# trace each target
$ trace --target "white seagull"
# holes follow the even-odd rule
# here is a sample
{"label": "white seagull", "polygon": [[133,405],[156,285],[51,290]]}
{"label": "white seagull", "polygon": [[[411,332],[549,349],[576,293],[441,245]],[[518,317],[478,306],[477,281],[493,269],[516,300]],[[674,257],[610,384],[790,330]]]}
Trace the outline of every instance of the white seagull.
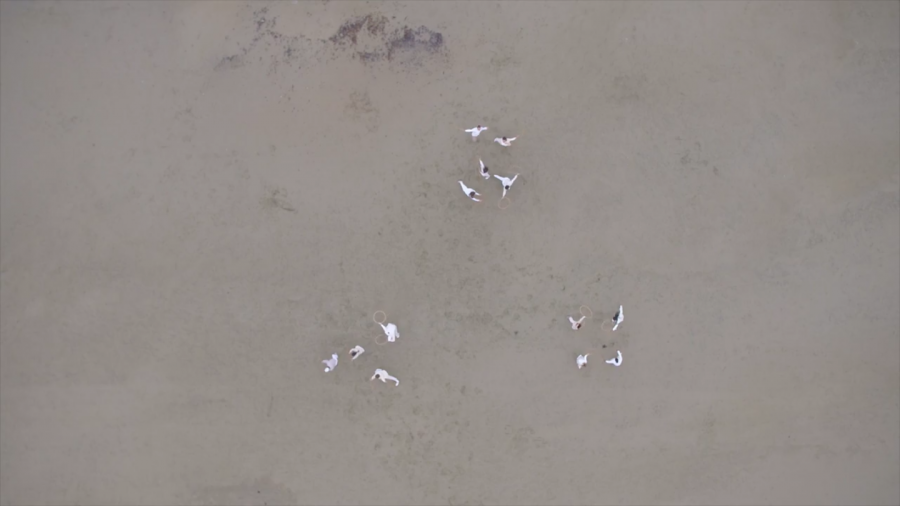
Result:
{"label": "white seagull", "polygon": [[386,383],[387,379],[395,382],[395,386],[399,386],[399,380],[389,374],[386,370],[380,369],[376,369],[375,373],[370,379],[370,381],[377,379],[381,380],[381,381]]}
{"label": "white seagull", "polygon": [[517,174],[511,179],[497,175],[495,173],[494,177],[499,180],[500,180],[503,185],[503,198],[506,194],[511,187],[514,182],[517,178],[519,174]]}
{"label": "white seagull", "polygon": [[351,360],[355,360],[357,358],[363,353],[365,352],[364,348],[360,347],[362,346],[357,345],[349,351],[350,357],[351,355]]}
{"label": "white seagull", "polygon": [[480,168],[480,173],[484,179],[488,180],[490,177],[488,168],[481,159],[479,159],[481,170]]}
{"label": "white seagull", "polygon": [[478,136],[484,131],[488,130],[488,127],[486,126],[477,125],[476,127],[468,129],[464,129],[464,132],[471,134],[473,141],[476,141]]}
{"label": "white seagull", "polygon": [[332,354],[332,357],[333,358],[321,361],[326,365],[324,372],[329,372],[335,369],[338,363],[338,354]]}
{"label": "white seagull", "polygon": [[613,365],[617,367],[621,365],[622,361],[622,355],[621,351],[617,351],[617,357],[607,360],[606,361],[607,364],[609,364]]}
{"label": "white seagull", "polygon": [[467,196],[474,201],[481,202],[477,197],[482,196],[474,190],[468,187],[460,179],[459,183],[462,189]]}
{"label": "white seagull", "polygon": [[516,140],[517,138],[518,137],[513,137],[509,138],[505,137],[499,137],[494,139],[494,142],[496,142],[505,147],[510,147],[512,142]]}
{"label": "white seagull", "polygon": [[587,365],[588,359],[590,353],[582,355],[578,355],[577,360],[576,358],[576,363],[579,369]]}
{"label": "white seagull", "polygon": [[381,325],[387,337],[387,342],[394,342],[398,337],[399,339],[399,334],[398,329],[396,325],[392,323],[388,323],[387,325],[382,324]]}
{"label": "white seagull", "polygon": [[621,304],[620,307],[618,311],[614,316],[612,320],[613,320],[614,325],[611,331],[615,331],[619,325],[624,320],[623,311],[623,307]]}
{"label": "white seagull", "polygon": [[580,319],[576,321],[573,317],[569,316],[569,320],[572,326],[573,331],[574,330],[579,330],[582,325],[582,321],[586,318],[583,314]]}

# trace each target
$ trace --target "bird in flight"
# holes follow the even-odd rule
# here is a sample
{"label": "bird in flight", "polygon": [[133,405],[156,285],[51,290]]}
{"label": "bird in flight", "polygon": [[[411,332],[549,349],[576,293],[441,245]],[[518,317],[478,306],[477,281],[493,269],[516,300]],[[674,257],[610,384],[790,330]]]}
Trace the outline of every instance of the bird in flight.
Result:
{"label": "bird in flight", "polygon": [[484,179],[488,180],[490,177],[488,168],[481,159],[479,159],[480,165],[480,173]]}
{"label": "bird in flight", "polygon": [[619,325],[624,320],[623,311],[623,307],[621,304],[618,312],[614,315],[613,320],[614,325],[611,331],[615,331]]}
{"label": "bird in flight", "polygon": [[488,127],[486,126],[477,125],[476,127],[468,129],[464,129],[464,132],[471,134],[473,141],[476,141],[478,136],[484,131],[488,130]]}
{"label": "bird in flight", "polygon": [[370,378],[370,382],[376,379],[382,380],[381,381],[386,383],[387,379],[388,380],[395,382],[395,386],[399,386],[399,380],[389,374],[386,370],[380,369],[376,369],[375,374]]}
{"label": "bird in flight", "polygon": [[576,321],[573,317],[569,316],[569,320],[572,326],[573,331],[574,330],[579,330],[582,325],[582,321],[586,318],[583,314],[580,319]]}
{"label": "bird in flight", "polygon": [[576,358],[576,363],[579,369],[587,365],[589,353],[582,355],[578,355],[577,360]]}
{"label": "bird in flight", "polygon": [[500,176],[495,174],[494,177],[499,180],[500,180],[503,185],[503,197],[505,197],[507,192],[511,187],[519,175],[517,173],[512,179]]}
{"label": "bird in flight", "polygon": [[392,323],[387,323],[387,325],[380,323],[386,335],[388,342],[394,342],[398,337],[399,339],[399,334],[398,329],[396,325]]}
{"label": "bird in flight", "polygon": [[482,202],[477,197],[481,195],[474,190],[468,187],[460,179],[459,183],[462,189],[467,196],[472,200],[476,202]]}
{"label": "bird in flight", "polygon": [[621,365],[622,361],[622,355],[621,351],[617,351],[617,357],[611,358],[613,359],[606,360],[606,363],[609,364],[619,367]]}
{"label": "bird in flight", "polygon": [[518,137],[513,137],[509,138],[505,137],[499,137],[494,139],[494,142],[496,142],[505,147],[510,147],[512,142],[516,140],[517,138]]}
{"label": "bird in flight", "polygon": [[326,365],[324,372],[329,372],[335,369],[338,363],[338,354],[332,354],[332,357],[333,358],[321,361]]}

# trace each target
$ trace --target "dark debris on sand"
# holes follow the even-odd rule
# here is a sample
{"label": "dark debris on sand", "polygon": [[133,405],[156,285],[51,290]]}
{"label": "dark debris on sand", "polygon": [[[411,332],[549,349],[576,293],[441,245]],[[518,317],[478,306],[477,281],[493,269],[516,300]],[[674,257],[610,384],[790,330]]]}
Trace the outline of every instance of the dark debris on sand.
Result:
{"label": "dark debris on sand", "polygon": [[[423,26],[414,29],[407,26],[389,29],[389,21],[385,16],[375,14],[368,15],[348,20],[341,25],[335,33],[327,40],[337,47],[355,49],[354,57],[365,63],[373,63],[384,60],[392,61],[401,54],[410,55],[414,57],[420,54],[433,54],[444,50],[444,40],[442,34]],[[361,42],[361,33],[368,33],[371,40],[377,41],[377,45],[370,45],[362,49],[356,48]]]}

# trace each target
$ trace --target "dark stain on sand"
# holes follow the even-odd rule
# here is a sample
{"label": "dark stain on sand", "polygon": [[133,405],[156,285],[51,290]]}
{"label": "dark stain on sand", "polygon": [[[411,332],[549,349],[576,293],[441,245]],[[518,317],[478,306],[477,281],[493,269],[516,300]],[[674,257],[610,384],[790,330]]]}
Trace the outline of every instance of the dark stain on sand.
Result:
{"label": "dark stain on sand", "polygon": [[342,44],[348,41],[354,45],[358,43],[358,33],[366,26],[371,35],[375,36],[384,34],[385,25],[387,21],[384,16],[370,14],[363,17],[349,20],[342,24],[334,35],[327,40],[336,44]]}
{"label": "dark stain on sand", "polygon": [[273,209],[279,209],[290,212],[295,213],[296,210],[288,199],[287,192],[284,188],[275,188],[267,190],[266,195],[262,200],[262,203],[265,207]]}
{"label": "dark stain on sand", "polygon": [[327,41],[339,48],[354,50],[353,57],[365,63],[373,63],[381,61],[394,61],[403,57],[410,57],[403,63],[415,63],[416,56],[440,53],[444,48],[444,39],[442,34],[424,26],[413,28],[405,25],[392,28],[388,19],[381,14],[370,14],[345,21]]}
{"label": "dark stain on sand", "polygon": [[367,65],[388,62],[396,69],[412,70],[433,62],[436,56],[446,56],[446,47],[443,34],[423,25],[416,27],[396,23],[381,14],[373,13],[345,20],[328,39],[312,39],[298,33],[291,34],[276,30],[278,16],[272,14],[267,6],[253,12],[249,28],[252,38],[235,53],[222,57],[213,69],[217,71],[231,70],[268,61],[267,75],[274,76],[289,70],[297,71],[309,65],[348,56]]}

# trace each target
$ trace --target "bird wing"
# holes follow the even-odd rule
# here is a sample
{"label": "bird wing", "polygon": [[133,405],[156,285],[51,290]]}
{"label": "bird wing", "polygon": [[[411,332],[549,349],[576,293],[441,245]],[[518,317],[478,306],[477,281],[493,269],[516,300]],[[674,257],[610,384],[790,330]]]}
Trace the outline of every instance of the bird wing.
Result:
{"label": "bird wing", "polygon": [[481,159],[479,159],[481,169],[484,170],[485,166],[485,165]]}
{"label": "bird wing", "polygon": [[461,181],[458,181],[463,191],[468,195],[469,191],[470,191],[468,187]]}
{"label": "bird wing", "polygon": [[518,176],[518,174],[517,174],[511,179],[509,184],[512,185],[517,178]]}

